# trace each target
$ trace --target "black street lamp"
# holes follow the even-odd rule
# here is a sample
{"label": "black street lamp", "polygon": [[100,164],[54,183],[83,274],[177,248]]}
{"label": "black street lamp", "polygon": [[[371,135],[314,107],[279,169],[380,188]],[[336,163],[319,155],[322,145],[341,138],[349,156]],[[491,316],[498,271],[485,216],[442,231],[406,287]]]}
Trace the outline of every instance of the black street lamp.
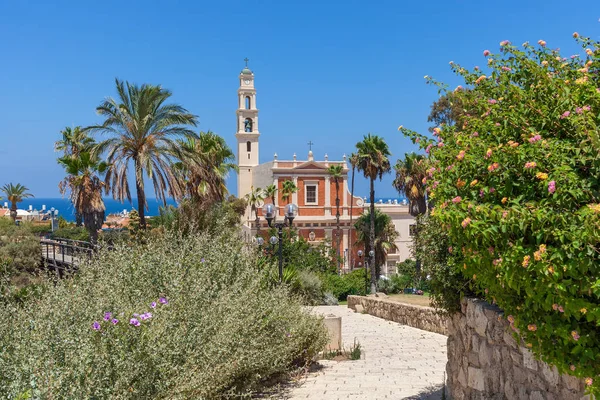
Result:
{"label": "black street lamp", "polygon": [[292,203],[285,206],[284,211],[284,222],[275,222],[276,212],[276,207],[272,204],[265,204],[263,207],[263,214],[268,223],[268,227],[275,227],[278,231],[278,237],[272,236],[270,240],[271,245],[279,244],[278,250],[279,266],[279,281],[281,284],[283,277],[283,257],[282,252],[283,230],[284,227],[291,227],[294,219],[298,213],[298,206]]}

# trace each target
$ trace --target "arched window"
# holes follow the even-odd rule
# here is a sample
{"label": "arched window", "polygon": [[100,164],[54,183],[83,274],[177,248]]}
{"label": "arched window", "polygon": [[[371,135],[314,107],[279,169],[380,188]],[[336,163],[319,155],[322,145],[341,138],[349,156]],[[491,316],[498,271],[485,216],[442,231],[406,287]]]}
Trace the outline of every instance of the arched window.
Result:
{"label": "arched window", "polygon": [[251,142],[249,141],[248,140],[246,144],[247,150],[247,152],[251,152]]}
{"label": "arched window", "polygon": [[252,132],[253,130],[253,122],[251,118],[246,118],[244,124],[244,131],[247,132]]}
{"label": "arched window", "polygon": [[251,110],[251,98],[248,96],[246,96],[245,99],[245,108],[249,110],[250,108]]}

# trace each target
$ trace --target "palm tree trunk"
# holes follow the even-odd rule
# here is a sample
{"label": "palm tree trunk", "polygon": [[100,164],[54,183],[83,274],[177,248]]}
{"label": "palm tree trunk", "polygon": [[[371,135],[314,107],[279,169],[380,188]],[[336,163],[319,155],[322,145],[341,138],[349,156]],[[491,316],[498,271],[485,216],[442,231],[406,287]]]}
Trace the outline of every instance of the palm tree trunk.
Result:
{"label": "palm tree trunk", "polygon": [[[370,225],[369,236],[370,250],[375,250],[375,197],[374,182],[374,178],[370,178]],[[371,270],[371,294],[375,294],[377,289],[377,285],[376,264],[376,259],[375,254],[370,258],[369,262]]]}
{"label": "palm tree trunk", "polygon": [[16,223],[17,211],[17,205],[15,202],[11,202],[10,215],[13,221],[13,223]]}
{"label": "palm tree trunk", "polygon": [[138,205],[138,210],[140,221],[140,228],[142,229],[146,229],[145,210],[146,202],[145,193],[141,183],[136,180],[136,186]]}
{"label": "palm tree trunk", "polygon": [[353,241],[352,236],[352,232],[354,228],[353,223],[353,213],[354,191],[354,185],[355,167],[353,163],[352,168],[351,190],[350,213],[350,225],[349,252],[349,264],[352,271],[353,267],[353,263],[352,265],[353,259],[352,247]]}
{"label": "palm tree trunk", "polygon": [[76,225],[76,227],[81,227],[83,223],[83,218],[82,214],[77,211],[75,211]]}

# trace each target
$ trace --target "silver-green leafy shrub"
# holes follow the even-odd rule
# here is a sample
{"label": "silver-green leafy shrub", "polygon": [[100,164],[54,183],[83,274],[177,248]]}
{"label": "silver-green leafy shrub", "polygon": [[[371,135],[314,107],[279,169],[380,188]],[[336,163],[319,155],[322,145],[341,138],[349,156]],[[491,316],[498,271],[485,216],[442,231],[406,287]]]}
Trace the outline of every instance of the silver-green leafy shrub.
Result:
{"label": "silver-green leafy shrub", "polygon": [[76,398],[97,399],[115,398],[124,399],[209,399],[243,395],[260,388],[261,383],[308,361],[325,346],[326,333],[318,318],[309,314],[283,287],[272,287],[261,270],[257,269],[255,257],[244,251],[238,237],[225,233],[217,237],[198,236],[183,238],[168,234],[142,245],[122,246],[113,251],[102,251],[90,263],[83,266],[74,277],[48,284],[43,295],[23,305],[8,304],[0,309],[0,399],[27,396],[34,398],[72,399]]}

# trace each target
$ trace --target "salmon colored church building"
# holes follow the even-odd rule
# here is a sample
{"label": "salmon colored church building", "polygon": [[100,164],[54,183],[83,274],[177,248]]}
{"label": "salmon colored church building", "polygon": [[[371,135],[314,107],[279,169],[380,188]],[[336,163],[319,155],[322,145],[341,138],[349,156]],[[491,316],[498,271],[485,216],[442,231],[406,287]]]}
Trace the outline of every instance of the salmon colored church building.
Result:
{"label": "salmon colored church building", "polygon": [[[336,183],[327,170],[332,165],[341,165],[343,169],[338,185],[340,224],[340,253],[344,259],[344,270],[350,270],[359,266],[360,260],[356,253],[363,247],[356,244],[356,232],[351,225],[351,212],[353,224],[367,209],[368,204],[360,197],[351,196],[348,177],[349,168],[346,154],[339,160],[329,160],[326,153],[323,160],[316,160],[311,149],[305,159],[300,159],[294,154],[291,160],[279,160],[276,153],[271,161],[259,164],[259,139],[260,135],[258,117],[259,111],[256,104],[256,90],[254,86],[254,73],[246,66],[239,75],[237,122],[237,158],[239,170],[237,183],[238,197],[242,198],[254,188],[264,188],[273,184],[278,188],[275,204],[278,221],[283,221],[283,207],[290,202],[298,205],[298,214],[293,223],[299,235],[314,245],[326,240],[336,246],[337,241],[336,204]],[[409,257],[408,244],[411,240],[409,227],[415,221],[408,213],[408,206],[400,204],[376,204],[382,211],[391,210],[396,229],[406,230],[405,236],[399,231],[401,241],[397,241],[398,250],[388,255],[387,266],[391,266]],[[260,218],[258,227],[254,216],[247,210],[243,227],[246,240],[252,240],[256,235],[258,230],[267,231],[268,225],[259,206],[258,214]],[[282,187],[285,180],[293,181],[298,189],[289,200],[282,199]],[[265,199],[265,203],[271,203],[270,199]],[[390,268],[383,268],[386,274]]]}

